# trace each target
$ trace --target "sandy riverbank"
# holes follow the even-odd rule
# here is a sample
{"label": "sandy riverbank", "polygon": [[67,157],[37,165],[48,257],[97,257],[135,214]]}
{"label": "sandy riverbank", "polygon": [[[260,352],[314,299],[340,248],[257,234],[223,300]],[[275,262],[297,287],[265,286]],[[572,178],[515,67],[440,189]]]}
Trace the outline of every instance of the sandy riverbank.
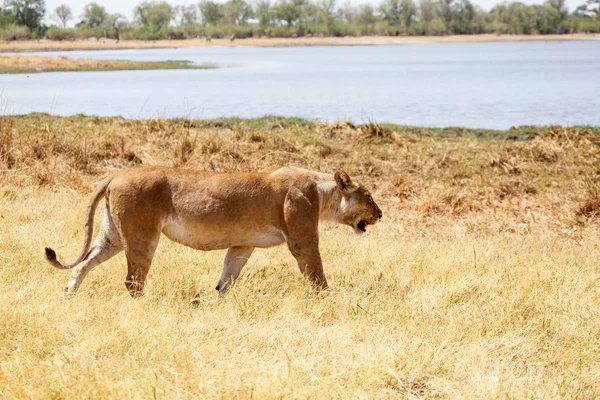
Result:
{"label": "sandy riverbank", "polygon": [[565,35],[504,35],[486,34],[484,35],[458,35],[438,37],[434,36],[393,37],[381,36],[347,37],[312,37],[290,38],[259,38],[237,39],[233,41],[226,39],[213,39],[209,43],[204,39],[144,41],[89,40],[67,41],[55,41],[41,40],[0,42],[0,52],[56,51],[81,50],[134,49],[155,48],[219,47],[278,47],[301,46],[341,46],[431,43],[491,42],[520,41],[554,41],[577,40],[600,40],[600,35],[573,34]]}

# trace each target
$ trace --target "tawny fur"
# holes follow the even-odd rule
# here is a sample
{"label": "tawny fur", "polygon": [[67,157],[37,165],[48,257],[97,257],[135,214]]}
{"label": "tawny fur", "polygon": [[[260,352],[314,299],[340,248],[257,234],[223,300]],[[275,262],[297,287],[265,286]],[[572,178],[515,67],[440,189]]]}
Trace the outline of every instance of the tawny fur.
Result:
{"label": "tawny fur", "polygon": [[[337,171],[332,175],[291,167],[276,167],[262,173],[215,173],[159,167],[143,167],[121,171],[104,180],[94,192],[88,207],[83,251],[76,260],[67,264],[60,263],[52,249],[46,248],[46,258],[57,268],[75,268],[64,291],[74,293],[90,270],[121,251],[125,251],[128,267],[125,283],[132,296],[141,294],[161,233],[174,241],[199,250],[229,249],[224,262],[223,271],[217,287],[220,294],[224,294],[237,277],[255,248],[264,248],[286,243],[294,256],[302,273],[318,288],[324,289],[328,287],[324,274],[319,249],[318,223],[326,219],[351,226],[356,233],[363,233],[368,225],[376,223],[383,214],[363,185],[355,184],[344,171]],[[105,197],[100,233],[91,247],[94,213],[101,197]]]}

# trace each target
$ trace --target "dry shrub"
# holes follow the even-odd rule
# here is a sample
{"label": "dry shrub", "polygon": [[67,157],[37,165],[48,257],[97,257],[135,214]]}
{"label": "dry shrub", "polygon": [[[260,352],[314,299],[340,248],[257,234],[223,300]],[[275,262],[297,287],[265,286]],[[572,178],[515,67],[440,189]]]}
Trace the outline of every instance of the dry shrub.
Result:
{"label": "dry shrub", "polygon": [[356,133],[356,127],[350,123],[344,122],[335,122],[324,126],[322,130],[322,135],[327,138],[348,138],[352,136]]}
{"label": "dry shrub", "polygon": [[563,149],[559,144],[553,141],[545,140],[541,139],[537,139],[530,145],[531,156],[535,161],[549,163],[554,163],[558,161]]}
{"label": "dry shrub", "polygon": [[493,156],[490,156],[490,160],[489,165],[493,168],[502,171],[506,174],[511,175],[517,175],[521,174],[521,166],[520,168],[518,157],[512,155],[512,148],[507,147],[497,154]]}
{"label": "dry shrub", "polygon": [[459,161],[453,156],[447,152],[443,152],[445,153],[436,161],[436,165],[441,169],[451,169],[455,167],[459,164]]}
{"label": "dry shrub", "polygon": [[231,130],[233,129],[233,125],[229,122],[222,119],[217,119],[213,120],[207,121],[202,121],[200,125],[201,125],[202,128],[215,128]]}
{"label": "dry shrub", "polygon": [[187,165],[187,164],[193,156],[196,146],[197,138],[196,134],[192,139],[188,130],[180,142],[178,147],[176,151],[176,155],[175,166],[179,167]]}
{"label": "dry shrub", "polygon": [[0,155],[2,163],[5,167],[19,171],[24,171],[19,179],[19,174],[9,175],[8,178],[14,177],[13,183],[26,183],[38,185],[47,185],[61,182],[70,187],[80,187],[81,181],[72,177],[72,170],[81,175],[97,175],[102,173],[108,165],[115,168],[121,168],[133,166],[141,163],[140,157],[132,150],[127,147],[125,137],[105,135],[98,139],[85,137],[81,138],[69,136],[58,130],[50,134],[49,128],[42,134],[37,133],[16,139],[12,135],[8,137],[10,141],[6,139],[7,135],[0,136],[0,147],[6,148],[10,144],[10,151],[4,156]]}
{"label": "dry shrub", "polygon": [[364,154],[359,156],[355,163],[354,174],[365,176],[376,177],[380,177],[384,175],[384,171],[377,161],[371,158],[368,155]]}
{"label": "dry shrub", "polygon": [[576,217],[583,217],[592,219],[600,215],[600,197],[596,197],[594,198],[590,198],[586,199],[576,211]]}
{"label": "dry shrub", "polygon": [[417,210],[425,217],[431,217],[436,215],[441,216],[445,215],[460,216],[468,213],[481,211],[483,207],[482,201],[483,197],[480,193],[454,188],[450,188],[439,192],[427,194],[416,206]]}
{"label": "dry shrub", "polygon": [[286,122],[282,121],[277,121],[279,122],[274,122],[269,124],[267,128],[269,130],[280,130],[287,129],[289,126]]}
{"label": "dry shrub", "polygon": [[214,137],[209,137],[200,144],[199,148],[199,152],[202,154],[215,154],[219,152],[223,146],[223,144],[218,138]]}
{"label": "dry shrub", "polygon": [[279,137],[273,137],[271,140],[273,150],[282,151],[290,153],[299,153],[299,151],[294,144],[287,140],[283,138]]}
{"label": "dry shrub", "polygon": [[393,197],[399,199],[401,202],[407,199],[413,198],[417,196],[418,192],[416,187],[406,182],[404,178],[401,174],[397,174],[392,176],[391,180],[388,182],[384,182],[381,186],[381,190],[379,190],[378,194],[384,197]]}
{"label": "dry shrub", "polygon": [[151,136],[168,137],[172,135],[177,129],[177,125],[169,122],[162,119],[154,119],[146,121],[144,126],[146,135]]}
{"label": "dry shrub", "polygon": [[0,121],[0,167],[8,169],[12,168],[14,166],[15,162],[13,154],[13,119],[4,120],[4,119]]}
{"label": "dry shrub", "polygon": [[90,155],[97,161],[111,159],[122,160],[132,164],[141,164],[141,159],[135,152],[127,147],[127,143],[125,138],[121,136],[115,137],[105,137],[103,142],[102,140]]}
{"label": "dry shrub", "polygon": [[266,139],[265,137],[261,135],[256,133],[252,133],[249,137],[250,142],[257,143],[262,143],[266,141]]}
{"label": "dry shrub", "polygon": [[394,139],[393,132],[389,129],[381,127],[380,125],[374,122],[370,122],[360,127],[360,134],[357,139],[358,142],[377,143],[393,143]]}
{"label": "dry shrub", "polygon": [[334,151],[332,147],[327,145],[320,145],[319,148],[319,155],[321,158],[325,158],[333,154]]}
{"label": "dry shrub", "polygon": [[383,380],[384,385],[392,389],[397,393],[410,396],[409,398],[438,398],[436,391],[433,389],[429,383],[431,379],[425,376],[399,376],[395,374],[390,374],[387,378]]}
{"label": "dry shrub", "polygon": [[537,187],[525,183],[521,180],[510,180],[501,182],[496,190],[496,194],[500,200],[521,196],[525,194],[534,195],[538,193]]}
{"label": "dry shrub", "polygon": [[490,165],[512,175],[520,174],[522,169],[520,165],[531,162],[537,162],[551,164],[562,162],[574,162],[576,157],[588,158],[597,156],[599,140],[597,135],[589,128],[575,128],[553,127],[542,133],[532,141],[520,142],[509,142],[495,155],[491,157]]}
{"label": "dry shrub", "polygon": [[599,138],[591,128],[568,128],[560,126],[554,126],[540,134],[539,140],[554,141],[562,145],[585,146],[592,144],[599,144]]}
{"label": "dry shrub", "polygon": [[599,219],[600,215],[600,185],[589,179],[586,179],[586,198],[580,203],[575,212],[576,221],[582,223],[589,222],[593,220]]}

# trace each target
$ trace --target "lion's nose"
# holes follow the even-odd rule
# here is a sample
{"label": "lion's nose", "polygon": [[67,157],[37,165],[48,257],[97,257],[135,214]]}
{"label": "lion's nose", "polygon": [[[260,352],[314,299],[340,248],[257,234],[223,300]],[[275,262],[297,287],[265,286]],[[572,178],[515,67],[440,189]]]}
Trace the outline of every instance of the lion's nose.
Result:
{"label": "lion's nose", "polygon": [[383,212],[379,211],[379,219],[383,218],[382,217],[382,213]]}

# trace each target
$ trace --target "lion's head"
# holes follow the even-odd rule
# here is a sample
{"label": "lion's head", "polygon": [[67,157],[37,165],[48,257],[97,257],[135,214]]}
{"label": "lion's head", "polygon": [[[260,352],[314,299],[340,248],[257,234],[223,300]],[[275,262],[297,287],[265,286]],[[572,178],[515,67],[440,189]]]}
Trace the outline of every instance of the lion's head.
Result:
{"label": "lion's head", "polygon": [[343,198],[340,209],[339,220],[342,223],[351,226],[356,234],[361,234],[365,232],[368,225],[375,224],[378,220],[382,218],[382,212],[373,199],[370,193],[364,186],[354,183],[346,172],[340,170],[335,172],[334,178]]}

